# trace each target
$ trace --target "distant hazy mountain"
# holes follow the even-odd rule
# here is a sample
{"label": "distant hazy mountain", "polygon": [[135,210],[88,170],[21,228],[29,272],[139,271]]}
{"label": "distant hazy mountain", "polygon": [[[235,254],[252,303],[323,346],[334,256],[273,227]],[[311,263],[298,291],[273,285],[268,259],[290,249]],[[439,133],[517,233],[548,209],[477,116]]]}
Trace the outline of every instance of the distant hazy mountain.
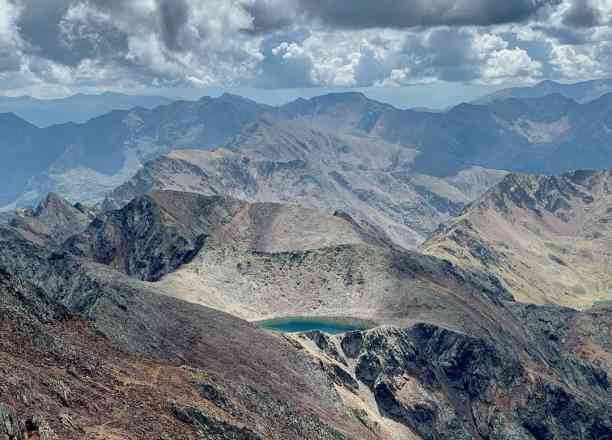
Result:
{"label": "distant hazy mountain", "polygon": [[19,206],[29,206],[35,204],[51,191],[60,193],[73,202],[81,200],[90,201],[101,200],[106,193],[134,175],[143,163],[175,148],[185,147],[206,148],[217,146],[239,133],[243,126],[252,121],[268,107],[235,96],[225,95],[216,99],[204,98],[196,102],[181,101],[151,109],[137,108],[127,111],[114,111],[93,119],[84,124],[69,123],[40,129],[11,114],[0,114],[0,151],[3,159],[0,163],[0,206],[13,203]]}
{"label": "distant hazy mountain", "polygon": [[444,177],[452,175],[472,166],[521,172],[558,173],[578,168],[606,168],[612,166],[612,139],[609,135],[612,129],[612,92],[584,105],[558,94],[548,95],[540,98],[500,100],[488,105],[461,104],[444,113],[435,113],[400,110],[388,105],[369,100],[364,95],[349,93],[296,101],[283,107],[280,112],[284,117],[327,129],[380,138],[388,143],[412,146],[419,152],[410,168],[418,173]]}
{"label": "distant hazy mountain", "polygon": [[467,209],[462,215],[448,225],[441,227],[423,247],[426,252],[452,261],[463,267],[478,268],[497,275],[519,301],[538,303],[554,303],[576,308],[586,308],[598,301],[609,299],[612,286],[611,250],[612,230],[612,171],[578,171],[557,176],[514,174],[508,176]]}
{"label": "distant hazy mountain", "polygon": [[82,123],[90,119],[115,110],[128,110],[135,107],[150,109],[163,105],[171,103],[171,99],[159,96],[136,96],[108,92],[96,95],[78,94],[65,98],[57,99],[38,99],[27,96],[17,97],[0,97],[0,113],[13,113],[31,123],[40,127],[46,127],[51,125],[71,122]]}
{"label": "distant hazy mountain", "polygon": [[481,98],[473,102],[475,104],[488,104],[497,100],[501,100],[511,98],[537,98],[552,94],[557,93],[581,103],[585,103],[601,97],[605,94],[612,92],[612,79],[603,79],[601,80],[594,80],[570,84],[564,84],[551,81],[544,81],[532,87],[520,87],[504,89]]}
{"label": "distant hazy mountain", "polygon": [[[0,115],[0,149],[5,159],[1,163],[0,205],[33,205],[53,190],[72,201],[100,202],[108,192],[133,177],[143,164],[175,149],[209,150],[224,145],[237,154],[258,161],[288,162],[296,160],[308,162],[308,169],[321,176],[316,185],[342,187],[378,214],[399,219],[399,224],[419,223],[417,236],[421,237],[438,223],[427,207],[436,205],[441,191],[454,191],[440,205],[445,215],[462,206],[453,203],[470,201],[456,187],[431,190],[425,180],[435,178],[449,184],[450,180],[472,169],[499,170],[553,174],[579,168],[612,168],[612,93],[584,105],[558,94],[548,95],[540,98],[500,100],[488,105],[463,104],[443,113],[402,110],[371,100],[358,93],[340,93],[298,100],[281,107],[270,107],[233,95],[202,99],[196,102],[181,101],[151,110],[139,108],[128,111],[115,111],[81,124],[66,124],[39,129],[12,115]],[[387,190],[383,178],[390,173],[407,181]],[[270,191],[287,195],[296,191],[274,186]],[[477,197],[481,188],[465,188]],[[240,163],[243,171],[252,165]],[[256,182],[265,177],[257,173]],[[427,199],[412,206],[412,201]],[[384,174],[374,176],[372,170]]]}

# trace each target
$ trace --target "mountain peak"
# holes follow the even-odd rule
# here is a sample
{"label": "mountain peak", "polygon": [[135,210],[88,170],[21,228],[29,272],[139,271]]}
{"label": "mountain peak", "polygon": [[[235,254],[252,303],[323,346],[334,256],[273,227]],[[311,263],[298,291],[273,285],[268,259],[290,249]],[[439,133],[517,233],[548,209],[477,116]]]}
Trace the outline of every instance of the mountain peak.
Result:
{"label": "mountain peak", "polygon": [[562,84],[551,80],[544,80],[537,84],[536,87],[556,87]]}
{"label": "mountain peak", "polygon": [[218,98],[220,101],[227,102],[243,104],[245,103],[250,104],[259,104],[255,101],[240,95],[231,93],[225,92]]}
{"label": "mountain peak", "polygon": [[351,91],[349,92],[339,92],[331,93],[314,98],[311,99],[315,101],[320,101],[325,100],[325,101],[348,102],[360,102],[371,101],[364,93],[360,92],[355,92]]}

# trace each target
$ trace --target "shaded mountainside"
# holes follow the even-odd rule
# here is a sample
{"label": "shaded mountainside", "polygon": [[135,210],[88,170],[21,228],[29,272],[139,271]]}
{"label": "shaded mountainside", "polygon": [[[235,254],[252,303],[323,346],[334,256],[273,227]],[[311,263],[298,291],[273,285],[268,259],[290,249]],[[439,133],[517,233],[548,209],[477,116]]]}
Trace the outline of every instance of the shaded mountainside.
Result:
{"label": "shaded mountainside", "polygon": [[72,201],[100,201],[104,194],[131,177],[144,162],[177,147],[209,148],[220,144],[239,133],[243,126],[252,121],[268,107],[248,100],[230,95],[224,95],[215,99],[206,97],[196,102],[179,101],[152,109],[138,107],[130,110],[110,112],[82,124],[68,123],[41,129],[29,124],[13,115],[0,114],[0,130],[3,134],[0,150],[4,154],[0,171],[3,177],[0,195],[0,206],[15,204],[19,206],[28,206],[39,201],[47,192],[54,191]]}
{"label": "shaded mountainside", "polygon": [[612,242],[612,176],[611,172],[577,171],[558,176],[510,175],[466,209],[463,214],[438,230],[422,247],[425,252],[447,259],[462,267],[474,267],[498,275],[505,287],[520,301],[540,303],[555,303],[572,307],[585,308],[598,301],[609,301],[612,297],[612,272],[610,265]]}
{"label": "shaded mountainside", "polygon": [[[57,346],[48,342],[34,348],[36,331],[26,332],[22,350],[6,347],[2,353],[17,363],[32,358],[30,381],[11,381],[8,390],[32,390],[37,399],[0,398],[11,425],[32,429],[45,425],[69,438],[82,438],[82,430],[99,433],[99,438],[150,438],[163,432],[168,438],[357,439],[552,439],[581,438],[588,440],[612,438],[609,410],[612,400],[610,389],[612,308],[603,306],[586,311],[518,304],[494,277],[389,245],[384,235],[362,227],[345,215],[329,216],[301,208],[264,203],[249,204],[232,199],[174,192],[153,192],[95,220],[85,232],[67,241],[65,251],[52,250],[27,239],[16,228],[0,227],[0,267],[22,279],[0,274],[0,290],[11,293],[19,283],[21,293],[7,295],[9,306],[26,308],[29,318],[43,323],[42,334],[58,337],[71,351],[70,364],[60,355],[33,355]],[[196,301],[250,319],[301,315],[344,316],[387,324],[379,328],[331,337],[320,333],[286,336],[267,333],[238,318],[192,303]],[[189,260],[174,259],[199,236],[203,244]],[[86,405],[93,394],[106,396],[101,409]],[[100,249],[112,250],[115,260],[99,261]],[[26,322],[7,312],[4,325]],[[89,355],[93,358],[94,370],[84,370]],[[143,267],[164,269],[154,277]],[[191,303],[178,300],[169,295],[187,298]],[[134,264],[115,264],[117,258]],[[117,411],[135,405],[137,410]]]}
{"label": "shaded mountainside", "polygon": [[337,134],[307,127],[302,123],[280,121],[268,118],[249,126],[223,149],[211,151],[179,150],[149,163],[132,179],[112,192],[107,199],[105,207],[116,208],[151,190],[176,190],[196,192],[208,195],[227,195],[253,202],[274,202],[298,204],[330,213],[344,211],[356,219],[379,228],[400,245],[411,249],[422,241],[439,223],[460,212],[463,206],[501,179],[505,172],[470,167],[452,178],[443,179],[411,173],[409,169],[417,154],[413,148],[388,144],[377,138]]}

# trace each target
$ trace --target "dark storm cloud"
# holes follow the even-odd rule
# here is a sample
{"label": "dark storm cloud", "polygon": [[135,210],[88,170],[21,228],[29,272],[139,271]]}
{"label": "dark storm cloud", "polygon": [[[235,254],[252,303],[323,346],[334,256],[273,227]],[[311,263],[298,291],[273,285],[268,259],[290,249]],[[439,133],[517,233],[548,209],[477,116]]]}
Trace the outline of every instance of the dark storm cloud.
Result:
{"label": "dark storm cloud", "polygon": [[70,6],[77,2],[67,0],[12,0],[22,9],[17,24],[21,38],[27,43],[26,51],[67,66],[75,66],[85,58],[98,59],[112,58],[127,50],[127,39],[125,35],[116,31],[111,24],[100,22],[88,22],[86,28],[71,29],[69,24],[63,21]]}
{"label": "dark storm cloud", "polygon": [[563,19],[563,23],[568,26],[579,28],[587,28],[599,25],[602,19],[601,12],[593,5],[591,0],[573,0],[572,6],[569,9],[565,14]]}
{"label": "dark storm cloud", "polygon": [[394,28],[423,27],[443,25],[490,25],[523,21],[533,16],[545,7],[559,5],[562,0],[401,0],[354,0],[350,1],[342,0],[299,0],[300,7],[309,17],[317,18],[330,25],[352,28],[390,27]]}
{"label": "dark storm cloud", "polygon": [[190,9],[189,5],[186,0],[156,0],[159,10],[161,29],[161,33],[165,46],[172,50],[178,51],[182,50],[180,39],[180,35],[183,28],[187,23],[189,19]]}
{"label": "dark storm cloud", "polygon": [[542,32],[549,37],[554,38],[559,44],[575,46],[589,44],[592,39],[591,33],[588,28],[579,28],[564,26],[535,26],[534,29]]}
{"label": "dark storm cloud", "polygon": [[288,27],[296,18],[297,10],[297,3],[293,0],[257,0],[252,3],[247,4],[243,6],[253,19],[253,23],[252,28],[246,31],[258,34],[271,32]]}
{"label": "dark storm cloud", "polygon": [[70,4],[69,0],[50,0],[46,1],[32,0],[13,0],[14,4],[21,8],[21,13],[17,22],[20,31],[20,35],[32,51],[42,54],[46,57],[55,59],[63,64],[70,65],[75,65],[80,61],[81,57],[77,52],[71,50],[61,41],[59,23],[67,11]]}

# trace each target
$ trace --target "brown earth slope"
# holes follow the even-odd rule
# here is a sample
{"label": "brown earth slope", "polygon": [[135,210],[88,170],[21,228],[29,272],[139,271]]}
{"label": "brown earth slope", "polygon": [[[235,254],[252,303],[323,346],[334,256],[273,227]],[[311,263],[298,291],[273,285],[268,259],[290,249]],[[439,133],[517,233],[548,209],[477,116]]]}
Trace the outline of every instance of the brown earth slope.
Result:
{"label": "brown earth slope", "polygon": [[462,267],[478,268],[497,275],[517,300],[541,304],[554,303],[576,308],[588,308],[595,302],[612,300],[612,172],[577,171],[558,176],[510,175],[465,210],[463,214],[438,230],[422,247],[424,252],[449,260]]}
{"label": "brown earth slope", "polygon": [[[7,229],[2,231],[0,266],[7,269],[0,276],[2,343],[0,358],[2,394],[0,398],[12,420],[19,420],[25,431],[40,423],[41,416],[61,438],[149,439],[153,438],[204,439],[317,439],[376,438],[362,424],[343,409],[341,400],[329,385],[327,377],[316,362],[280,336],[259,331],[250,324],[228,315],[160,295],[146,286],[100,266],[48,251],[24,240]],[[8,273],[18,273],[31,282],[23,281]],[[9,438],[28,438],[9,432]]]}

